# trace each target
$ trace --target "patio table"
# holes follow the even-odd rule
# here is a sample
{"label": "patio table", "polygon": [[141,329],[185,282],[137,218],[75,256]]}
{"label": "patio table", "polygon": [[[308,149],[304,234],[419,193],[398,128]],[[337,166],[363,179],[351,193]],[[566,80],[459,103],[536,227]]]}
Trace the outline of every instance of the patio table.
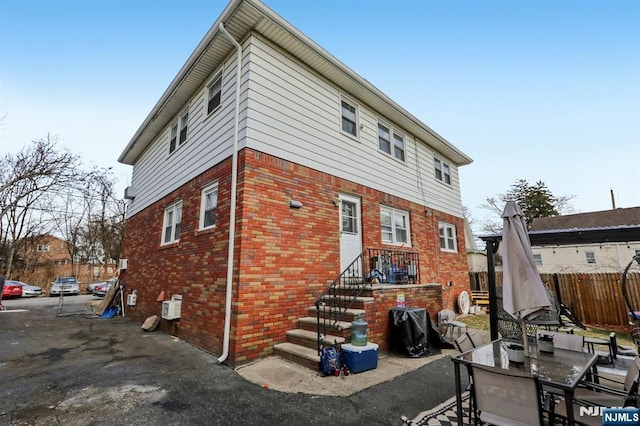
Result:
{"label": "patio table", "polygon": [[[498,339],[453,357],[456,394],[456,410],[459,424],[462,424],[462,387],[460,381],[460,365],[468,367],[472,364],[491,366],[521,371],[537,375],[541,384],[560,390],[564,395],[567,407],[573,407],[573,395],[576,387],[585,376],[593,373],[597,374],[597,354],[557,349],[552,353],[539,352],[536,344],[529,344],[530,354],[525,357],[524,363],[514,363],[509,361],[506,350],[506,345],[513,342]],[[567,409],[568,425],[575,425],[573,409]]]}

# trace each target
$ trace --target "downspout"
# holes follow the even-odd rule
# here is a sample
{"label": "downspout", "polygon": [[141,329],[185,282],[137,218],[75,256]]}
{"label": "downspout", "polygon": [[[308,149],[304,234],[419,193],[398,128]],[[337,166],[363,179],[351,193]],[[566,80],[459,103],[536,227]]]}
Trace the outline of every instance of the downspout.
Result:
{"label": "downspout", "polygon": [[239,114],[240,102],[240,77],[241,71],[242,49],[240,45],[227,31],[222,22],[219,25],[220,32],[228,38],[235,47],[237,51],[236,89],[235,116],[235,127],[233,148],[230,214],[229,237],[227,267],[226,288],[225,315],[223,345],[223,352],[217,361],[220,363],[224,362],[228,356],[229,350],[231,314],[234,254],[235,225],[237,194],[238,154]]}

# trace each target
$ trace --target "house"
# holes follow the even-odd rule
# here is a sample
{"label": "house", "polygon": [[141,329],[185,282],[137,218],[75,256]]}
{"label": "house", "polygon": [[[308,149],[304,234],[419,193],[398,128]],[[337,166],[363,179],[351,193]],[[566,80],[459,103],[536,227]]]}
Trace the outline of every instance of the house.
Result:
{"label": "house", "polygon": [[129,202],[121,280],[126,283],[126,293],[136,292],[136,303],[126,314],[140,323],[151,315],[160,315],[163,306],[180,304],[179,319],[163,319],[158,327],[220,356],[218,360],[236,366],[268,355],[301,337],[316,336],[316,314],[326,303],[313,307],[329,286],[342,285],[355,276],[368,283],[365,294],[352,299],[369,324],[369,339],[384,349],[389,346],[389,309],[399,304],[426,308],[433,315],[443,308],[443,284],[456,294],[469,289],[458,168],[473,160],[257,0],[233,0],[201,41],[119,157],[119,161],[133,166],[132,182],[125,195]]}
{"label": "house", "polygon": [[597,273],[622,272],[634,255],[640,253],[640,240],[638,232],[640,225],[640,207],[632,207],[584,213],[534,219],[531,226],[530,235],[538,235],[542,236],[555,232],[571,231],[576,232],[599,231],[605,233],[614,233],[621,234],[622,238],[611,242],[586,243],[579,241],[570,244],[540,243],[531,242],[534,259],[541,273]]}

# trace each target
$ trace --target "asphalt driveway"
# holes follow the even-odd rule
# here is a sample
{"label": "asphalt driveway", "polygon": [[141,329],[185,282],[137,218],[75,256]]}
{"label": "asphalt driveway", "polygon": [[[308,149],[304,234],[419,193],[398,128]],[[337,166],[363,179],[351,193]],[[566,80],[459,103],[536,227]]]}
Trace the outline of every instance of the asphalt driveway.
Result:
{"label": "asphalt driveway", "polygon": [[272,390],[247,381],[232,368],[218,364],[215,356],[161,332],[144,333],[138,324],[121,317],[102,319],[88,315],[87,302],[92,296],[76,296],[64,298],[63,316],[58,316],[57,298],[3,301],[10,311],[0,313],[0,425],[214,425],[399,425],[401,414],[410,417],[445,400],[454,394],[453,366],[448,358],[438,359],[412,372],[346,397],[321,396]]}

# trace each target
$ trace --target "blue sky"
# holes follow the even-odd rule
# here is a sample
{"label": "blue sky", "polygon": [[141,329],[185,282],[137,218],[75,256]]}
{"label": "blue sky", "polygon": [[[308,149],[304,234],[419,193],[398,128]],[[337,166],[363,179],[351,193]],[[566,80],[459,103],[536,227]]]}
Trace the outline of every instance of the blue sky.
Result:
{"label": "blue sky", "polygon": [[[463,203],[478,222],[491,214],[477,207],[486,197],[505,192],[516,179],[543,180],[555,195],[576,195],[571,203],[576,213],[610,209],[610,189],[614,189],[617,207],[640,206],[640,2],[633,0],[541,0],[537,1],[457,0],[315,0],[263,0],[268,6],[475,160],[460,170]],[[124,188],[130,175],[130,166],[119,165],[116,159],[192,51],[226,6],[227,1],[165,0],[0,0],[0,118],[0,153],[14,151],[48,133],[58,137],[62,145],[81,155],[87,164],[113,166]]]}

